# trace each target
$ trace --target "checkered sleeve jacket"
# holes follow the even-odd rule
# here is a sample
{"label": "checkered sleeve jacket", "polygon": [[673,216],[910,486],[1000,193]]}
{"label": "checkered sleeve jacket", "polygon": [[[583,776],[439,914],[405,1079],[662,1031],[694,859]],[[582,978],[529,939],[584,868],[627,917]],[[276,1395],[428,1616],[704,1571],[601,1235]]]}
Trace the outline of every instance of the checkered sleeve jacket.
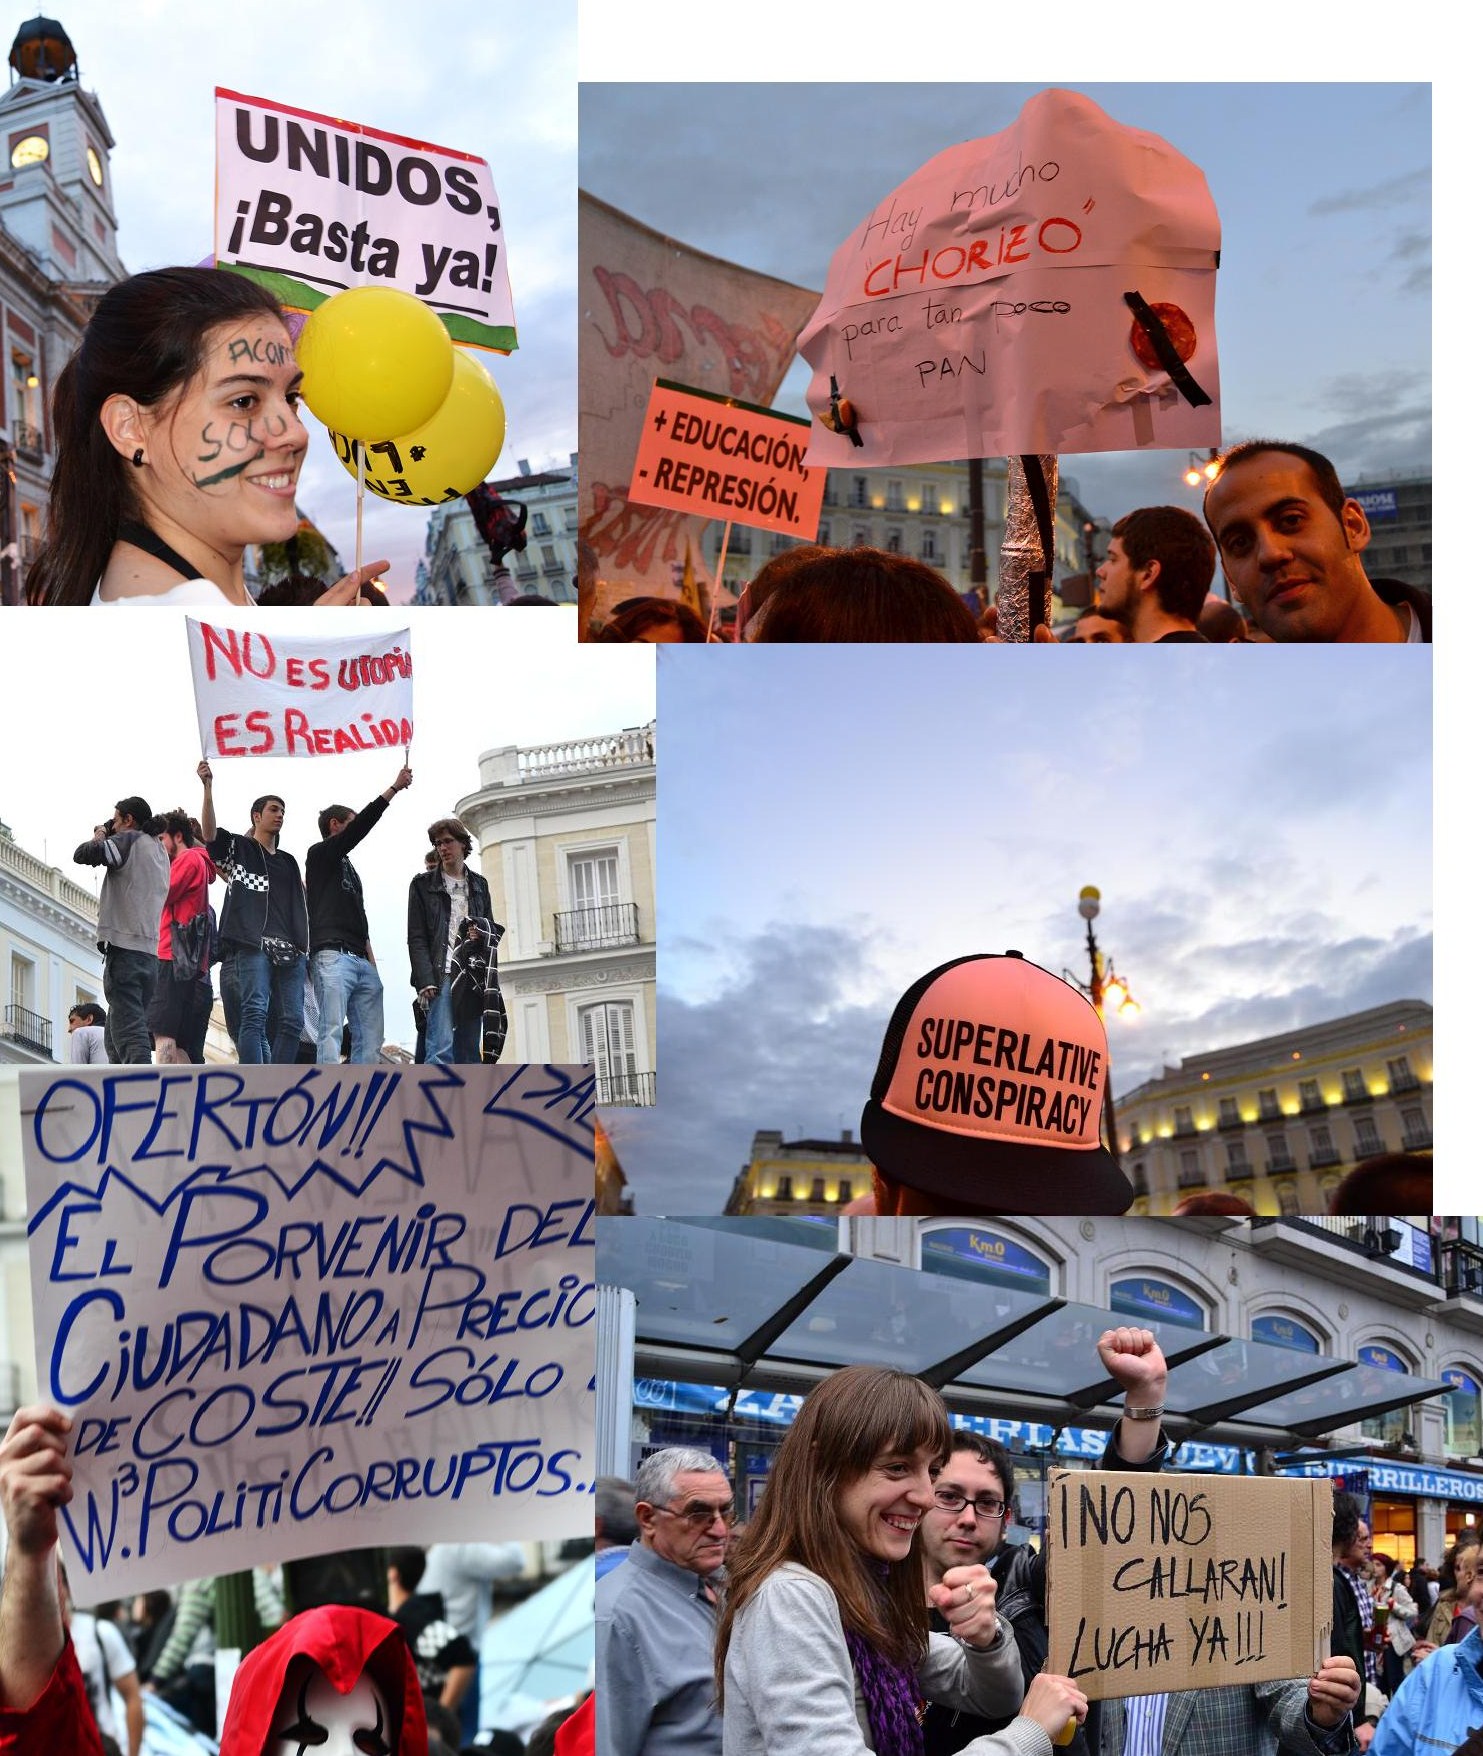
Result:
{"label": "checkered sleeve jacket", "polygon": [[[266,930],[268,911],[268,877],[265,851],[255,838],[219,829],[207,848],[227,886],[219,923],[220,939],[236,944],[259,945]],[[310,945],[307,905],[300,869],[291,855],[280,851],[278,857],[286,861],[294,876],[293,897],[294,940],[300,951],[307,954]]]}

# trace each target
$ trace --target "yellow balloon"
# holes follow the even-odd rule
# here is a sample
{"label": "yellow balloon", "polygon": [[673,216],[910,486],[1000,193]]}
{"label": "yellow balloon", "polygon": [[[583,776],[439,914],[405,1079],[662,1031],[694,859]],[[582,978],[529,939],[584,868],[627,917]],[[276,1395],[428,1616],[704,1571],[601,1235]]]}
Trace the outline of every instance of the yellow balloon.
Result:
{"label": "yellow balloon", "polygon": [[364,454],[366,487],[387,501],[426,507],[460,497],[483,482],[497,460],[505,440],[505,412],[500,394],[488,372],[466,352],[455,351],[452,385],[446,399],[430,420],[403,436],[373,444],[332,431],[331,437],[341,462],[350,474],[356,475],[358,450]]}
{"label": "yellow balloon", "polygon": [[447,331],[430,309],[414,296],[390,287],[350,287],[325,301],[306,320],[295,351],[304,375],[302,391],[309,408],[327,427],[378,442],[419,426],[435,413],[448,395],[453,373],[453,347]]}

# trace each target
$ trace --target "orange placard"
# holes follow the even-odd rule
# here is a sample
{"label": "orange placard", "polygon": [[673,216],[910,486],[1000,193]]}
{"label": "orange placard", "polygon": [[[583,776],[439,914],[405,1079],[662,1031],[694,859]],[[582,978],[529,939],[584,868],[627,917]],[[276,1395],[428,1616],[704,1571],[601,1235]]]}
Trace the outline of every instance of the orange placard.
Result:
{"label": "orange placard", "polygon": [[809,436],[809,422],[729,399],[716,398],[658,379],[650,396],[629,491],[630,500],[814,540],[817,533],[827,471],[803,464]]}

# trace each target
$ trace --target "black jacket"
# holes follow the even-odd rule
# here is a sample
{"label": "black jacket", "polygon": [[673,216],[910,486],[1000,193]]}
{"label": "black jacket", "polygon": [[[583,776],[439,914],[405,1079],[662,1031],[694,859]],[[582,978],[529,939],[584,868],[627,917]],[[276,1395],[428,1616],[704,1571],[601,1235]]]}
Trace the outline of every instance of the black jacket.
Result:
{"label": "black jacket", "polygon": [[[251,834],[241,835],[219,828],[206,848],[226,883],[226,894],[220,917],[219,938],[234,945],[260,946],[268,924],[268,883],[266,854],[262,846]],[[308,910],[299,868],[292,856],[279,849],[276,855],[286,862],[293,875],[291,902],[295,943],[302,954],[309,950]]]}
{"label": "black jacket", "polygon": [[[1332,1656],[1347,1656],[1354,1662],[1361,1678],[1365,1678],[1364,1649],[1364,1629],[1358,1604],[1352,1587],[1343,1571],[1336,1565],[1333,1569],[1333,1617],[1330,1652]],[[1356,1721],[1363,1715],[1362,1702],[1356,1712]]]}
{"label": "black jacket", "polygon": [[[427,987],[440,987],[447,967],[448,933],[452,904],[439,870],[418,874],[410,883],[408,909],[408,942],[412,987],[419,992]],[[491,894],[487,882],[481,875],[466,867],[469,915],[493,919]]]}
{"label": "black jacket", "polygon": [[1424,643],[1432,643],[1431,595],[1428,591],[1399,581],[1383,579],[1371,579],[1370,584],[1382,601],[1393,607],[1403,602],[1412,609],[1420,621],[1421,638]]}
{"label": "black jacket", "polygon": [[305,866],[311,953],[332,945],[352,948],[356,955],[365,956],[369,934],[360,879],[348,856],[379,822],[389,802],[379,794],[337,834],[328,836],[308,849]]}

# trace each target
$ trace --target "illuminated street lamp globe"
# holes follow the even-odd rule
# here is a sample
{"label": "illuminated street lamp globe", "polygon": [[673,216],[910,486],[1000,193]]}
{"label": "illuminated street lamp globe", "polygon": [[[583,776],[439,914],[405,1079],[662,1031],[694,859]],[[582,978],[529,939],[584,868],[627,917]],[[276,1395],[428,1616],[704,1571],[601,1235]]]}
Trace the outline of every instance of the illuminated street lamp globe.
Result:
{"label": "illuminated street lamp globe", "polygon": [[1100,904],[1100,892],[1096,887],[1088,886],[1082,889],[1079,896],[1078,911],[1082,918],[1089,921],[1095,918],[1099,912]]}

